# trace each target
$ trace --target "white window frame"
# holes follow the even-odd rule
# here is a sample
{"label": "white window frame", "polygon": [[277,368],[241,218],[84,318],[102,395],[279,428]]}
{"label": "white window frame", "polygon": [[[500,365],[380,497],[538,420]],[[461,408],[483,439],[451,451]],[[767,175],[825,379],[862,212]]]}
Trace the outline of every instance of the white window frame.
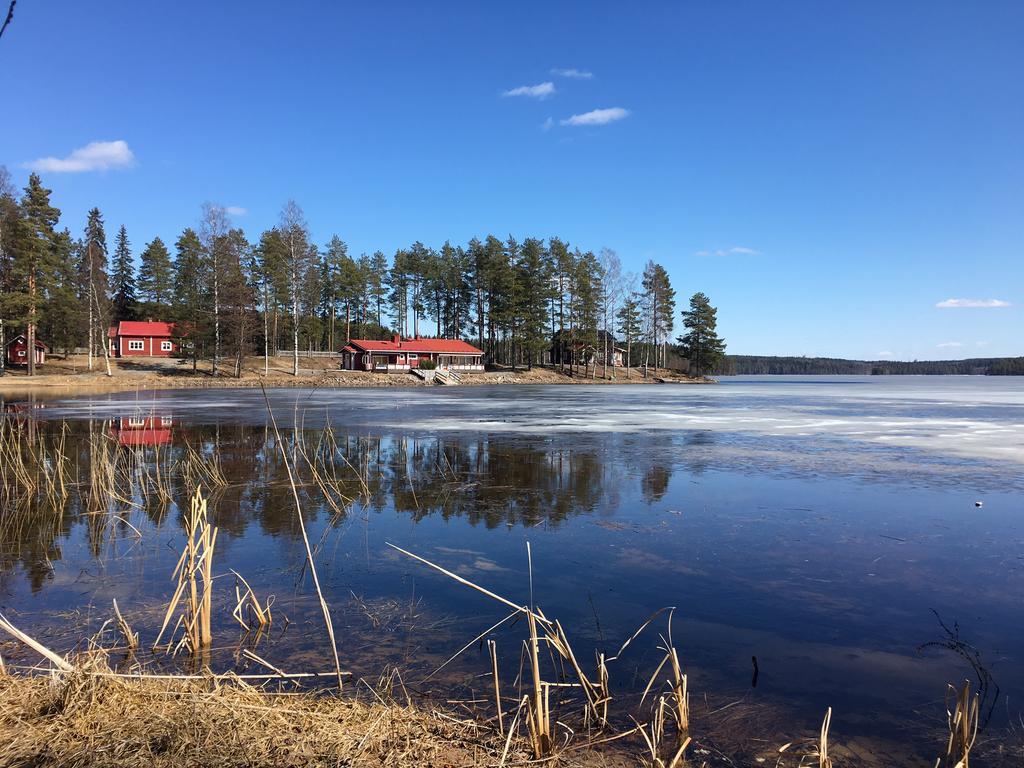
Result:
{"label": "white window frame", "polygon": [[414,353],[410,353],[406,355],[406,357],[407,361],[412,362],[410,361],[418,360],[418,355]]}
{"label": "white window frame", "polygon": [[128,351],[145,351],[145,341],[138,339],[127,339],[128,347],[127,346]]}
{"label": "white window frame", "polygon": [[160,347],[161,351],[166,352],[173,351],[173,343],[168,340],[163,340]]}

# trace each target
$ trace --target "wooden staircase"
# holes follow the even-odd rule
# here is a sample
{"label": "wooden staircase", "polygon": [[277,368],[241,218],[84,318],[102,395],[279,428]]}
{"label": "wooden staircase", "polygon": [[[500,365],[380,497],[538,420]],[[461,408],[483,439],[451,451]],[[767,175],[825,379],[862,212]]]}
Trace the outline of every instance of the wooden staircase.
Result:
{"label": "wooden staircase", "polygon": [[460,384],[462,380],[461,376],[457,371],[441,368],[435,370],[434,380],[435,384],[446,386],[452,386]]}

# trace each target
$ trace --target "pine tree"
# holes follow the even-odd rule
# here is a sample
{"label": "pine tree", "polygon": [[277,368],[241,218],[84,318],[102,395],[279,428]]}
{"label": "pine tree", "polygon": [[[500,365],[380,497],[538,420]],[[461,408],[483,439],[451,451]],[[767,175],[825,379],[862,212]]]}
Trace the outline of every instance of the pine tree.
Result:
{"label": "pine tree", "polygon": [[9,172],[5,166],[0,165],[0,371],[4,369],[5,331],[3,319],[7,314],[7,295],[13,291],[13,257],[15,246],[15,231],[21,214],[17,203],[15,189],[11,181]]}
{"label": "pine tree", "polygon": [[181,346],[182,351],[190,351],[194,372],[197,368],[199,346],[206,336],[209,299],[209,265],[200,239],[193,228],[186,228],[176,242],[174,298],[175,318],[178,323],[178,335],[184,342]]}
{"label": "pine tree", "polygon": [[86,307],[79,297],[77,281],[77,265],[76,260],[80,244],[73,241],[69,231],[66,229],[56,235],[54,243],[54,267],[53,278],[47,291],[41,319],[41,327],[52,348],[62,347],[67,352],[84,341],[86,314]]}
{"label": "pine tree", "polygon": [[288,276],[286,266],[286,249],[279,230],[275,228],[263,232],[259,243],[253,251],[253,278],[258,290],[263,322],[265,373],[269,373],[269,359],[272,347],[275,353],[279,347],[279,335],[278,330],[281,308],[285,305],[288,294]]}
{"label": "pine tree", "polygon": [[126,228],[122,225],[119,230],[116,241],[111,278],[111,298],[115,319],[120,320],[131,320],[135,318],[137,307],[137,298],[134,268]]}
{"label": "pine tree", "polygon": [[168,312],[174,288],[174,273],[170,253],[160,237],[155,237],[145,248],[141,254],[141,263],[138,279],[138,291],[147,313],[157,319],[164,319]]}
{"label": "pine tree", "polygon": [[248,351],[256,304],[257,287],[251,268],[253,261],[252,249],[241,229],[236,228],[230,230],[223,240],[219,263],[223,278],[220,299],[222,340],[224,352],[234,360],[234,376],[240,379],[242,372],[242,362]]}
{"label": "pine tree", "polygon": [[[647,323],[649,343],[646,353],[654,352],[654,368],[664,363],[664,345],[674,326],[675,300],[675,291],[672,287],[667,271],[662,265],[649,261],[645,268],[642,279],[642,283],[645,294],[648,319]],[[645,359],[645,369],[647,364]]]}
{"label": "pine tree", "polygon": [[630,370],[632,363],[632,341],[638,338],[641,332],[641,309],[639,297],[631,292],[623,302],[616,316],[618,321],[617,330],[626,344],[626,376],[630,378]]}
{"label": "pine tree", "polygon": [[97,345],[102,345],[105,360],[109,353],[109,345],[107,339],[107,331],[110,318],[108,295],[108,251],[102,215],[98,208],[93,208],[88,212],[86,226],[80,251],[79,274],[79,300],[87,306],[88,324],[88,366],[91,371]]}
{"label": "pine tree", "polygon": [[520,341],[529,369],[548,345],[546,332],[548,317],[548,303],[551,292],[551,278],[553,270],[549,254],[542,241],[534,238],[528,238],[523,241],[516,267],[518,274],[516,282],[516,313],[519,317]]}
{"label": "pine tree", "polygon": [[[586,365],[591,358],[595,362],[593,374],[596,378],[596,352],[598,345],[598,332],[602,290],[603,270],[601,264],[592,252],[581,253],[576,250],[571,281],[572,305],[570,309],[573,347],[573,363]],[[584,369],[584,376],[588,372]]]}
{"label": "pine tree", "polygon": [[348,254],[348,245],[335,233],[325,248],[322,260],[322,288],[324,296],[324,305],[328,322],[328,349],[336,350],[336,322],[339,304],[344,302],[346,309],[346,344],[350,337],[352,296],[358,289],[354,283],[355,266]]}
{"label": "pine tree", "polygon": [[40,310],[47,291],[51,286],[56,268],[57,251],[55,227],[59,219],[60,210],[50,204],[50,190],[43,187],[39,175],[32,173],[20,203],[20,216],[16,221],[14,235],[15,245],[12,263],[12,292],[7,295],[6,313],[26,327],[28,374],[35,375],[35,343]]}
{"label": "pine tree", "polygon": [[389,271],[388,259],[384,253],[378,250],[372,255],[369,287],[371,297],[374,303],[377,325],[383,328],[383,309],[387,295],[387,288],[386,284]]}
{"label": "pine tree", "polygon": [[685,335],[678,338],[684,353],[694,367],[696,375],[700,376],[709,371],[713,370],[723,357],[725,352],[725,342],[717,334],[717,309],[711,306],[709,298],[700,291],[691,297],[688,310],[682,313],[683,325],[689,330]]}

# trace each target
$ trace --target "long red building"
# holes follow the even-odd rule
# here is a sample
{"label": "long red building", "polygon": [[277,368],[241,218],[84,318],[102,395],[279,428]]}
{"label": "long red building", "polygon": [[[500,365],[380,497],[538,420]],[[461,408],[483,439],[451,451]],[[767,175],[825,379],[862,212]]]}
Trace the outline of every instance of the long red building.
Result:
{"label": "long red building", "polygon": [[108,335],[111,355],[118,357],[142,356],[147,357],[168,357],[176,355],[179,351],[179,346],[175,339],[175,323],[144,321],[120,321],[117,326],[110,327]]}
{"label": "long red building", "polygon": [[482,360],[483,351],[466,342],[456,339],[429,339],[423,338],[403,339],[396,333],[391,340],[384,341],[353,339],[342,350],[342,369],[382,372],[405,372],[418,367],[421,360],[429,360],[439,368],[461,372],[482,372],[484,368]]}

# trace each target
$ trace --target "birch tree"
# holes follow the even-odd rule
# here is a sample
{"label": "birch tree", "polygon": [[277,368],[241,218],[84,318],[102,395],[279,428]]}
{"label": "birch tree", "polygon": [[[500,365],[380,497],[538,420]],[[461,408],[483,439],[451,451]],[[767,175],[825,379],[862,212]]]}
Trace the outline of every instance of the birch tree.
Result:
{"label": "birch tree", "polygon": [[294,200],[288,200],[280,213],[279,227],[280,235],[284,244],[291,298],[292,318],[292,338],[293,376],[299,376],[299,308],[300,294],[309,259],[309,236],[308,227],[302,210]]}
{"label": "birch tree", "polygon": [[212,283],[214,339],[212,365],[212,374],[216,375],[221,351],[220,286],[223,256],[221,252],[224,246],[223,241],[229,230],[227,213],[223,206],[215,203],[206,202],[201,205],[202,212],[198,234],[210,266],[209,271]]}

